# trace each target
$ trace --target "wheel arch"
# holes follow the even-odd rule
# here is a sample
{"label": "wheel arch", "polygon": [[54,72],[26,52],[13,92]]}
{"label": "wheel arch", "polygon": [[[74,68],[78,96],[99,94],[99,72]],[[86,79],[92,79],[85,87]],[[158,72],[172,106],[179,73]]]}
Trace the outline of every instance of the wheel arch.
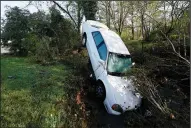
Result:
{"label": "wheel arch", "polygon": [[98,79],[97,82],[100,83],[101,83],[105,86],[102,80]]}
{"label": "wheel arch", "polygon": [[[84,32],[81,38],[82,44],[85,48],[86,46],[87,40],[87,36],[86,32]],[[86,41],[85,41],[83,45],[83,39],[84,37]]]}
{"label": "wheel arch", "polygon": [[97,82],[100,82],[102,85],[103,83],[103,85],[105,89],[106,96],[107,98],[108,91],[107,93],[108,90],[106,86],[105,82],[102,81],[104,80],[98,79]]}
{"label": "wheel arch", "polygon": [[84,35],[87,39],[87,35],[85,31],[82,36],[83,39]]}

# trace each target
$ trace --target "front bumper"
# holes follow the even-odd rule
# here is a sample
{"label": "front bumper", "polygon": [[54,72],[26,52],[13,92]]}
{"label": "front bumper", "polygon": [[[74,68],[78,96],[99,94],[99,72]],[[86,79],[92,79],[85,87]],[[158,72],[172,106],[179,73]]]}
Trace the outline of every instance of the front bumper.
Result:
{"label": "front bumper", "polygon": [[116,115],[121,115],[122,113],[115,111],[111,108],[111,106],[106,98],[104,101],[104,105],[106,110],[109,114]]}
{"label": "front bumper", "polygon": [[104,105],[106,110],[109,114],[116,115],[120,115],[126,112],[127,111],[135,110],[139,107],[131,108],[127,108],[122,106],[123,112],[122,113],[120,112],[115,111],[112,109],[112,105],[110,104],[109,103],[107,99],[104,100]]}

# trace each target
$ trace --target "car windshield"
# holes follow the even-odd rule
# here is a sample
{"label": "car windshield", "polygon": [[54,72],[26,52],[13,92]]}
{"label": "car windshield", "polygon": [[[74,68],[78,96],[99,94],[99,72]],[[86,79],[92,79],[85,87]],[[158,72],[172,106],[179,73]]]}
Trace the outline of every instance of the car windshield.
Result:
{"label": "car windshield", "polygon": [[107,68],[108,74],[113,75],[119,76],[124,75],[125,75],[125,72],[129,69],[131,68],[132,64],[131,60],[131,56],[129,55],[120,54],[114,53],[109,53],[108,60]]}

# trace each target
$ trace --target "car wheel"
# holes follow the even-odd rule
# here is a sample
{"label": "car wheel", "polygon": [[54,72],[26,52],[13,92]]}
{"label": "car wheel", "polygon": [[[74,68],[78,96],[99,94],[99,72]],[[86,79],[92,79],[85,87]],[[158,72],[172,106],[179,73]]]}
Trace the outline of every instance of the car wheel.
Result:
{"label": "car wheel", "polygon": [[98,98],[103,102],[105,100],[106,94],[105,88],[103,84],[101,82],[97,82],[96,89],[96,97]]}
{"label": "car wheel", "polygon": [[87,46],[86,45],[87,38],[86,35],[83,35],[82,42],[83,47]]}

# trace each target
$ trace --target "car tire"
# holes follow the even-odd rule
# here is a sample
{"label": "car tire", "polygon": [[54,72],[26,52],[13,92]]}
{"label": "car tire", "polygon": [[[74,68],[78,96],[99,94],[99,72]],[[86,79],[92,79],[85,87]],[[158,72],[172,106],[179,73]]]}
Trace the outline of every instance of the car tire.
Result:
{"label": "car tire", "polygon": [[85,47],[86,47],[87,38],[86,34],[84,34],[82,40],[82,46]]}
{"label": "car tire", "polygon": [[104,86],[103,83],[99,82],[97,82],[96,89],[95,93],[96,91],[96,97],[100,100],[101,100],[102,103],[105,99],[106,97],[106,91]]}

